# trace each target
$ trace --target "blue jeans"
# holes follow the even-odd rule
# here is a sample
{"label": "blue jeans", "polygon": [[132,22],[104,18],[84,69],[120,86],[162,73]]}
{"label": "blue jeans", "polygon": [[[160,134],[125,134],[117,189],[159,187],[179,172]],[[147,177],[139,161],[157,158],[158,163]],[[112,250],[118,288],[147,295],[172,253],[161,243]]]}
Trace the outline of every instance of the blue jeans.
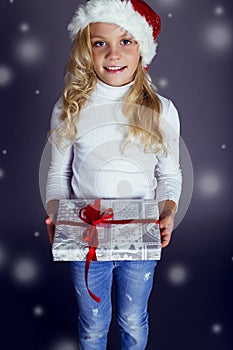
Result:
{"label": "blue jeans", "polygon": [[90,267],[88,277],[89,289],[102,299],[99,304],[90,297],[86,288],[84,277],[85,262],[71,262],[71,277],[74,285],[78,306],[79,350],[105,350],[107,343],[107,336],[112,314],[111,293],[112,279],[115,283],[116,307],[117,319],[121,334],[121,350],[144,350],[147,344],[148,332],[148,315],[147,306],[152,287],[156,261],[92,261]]}

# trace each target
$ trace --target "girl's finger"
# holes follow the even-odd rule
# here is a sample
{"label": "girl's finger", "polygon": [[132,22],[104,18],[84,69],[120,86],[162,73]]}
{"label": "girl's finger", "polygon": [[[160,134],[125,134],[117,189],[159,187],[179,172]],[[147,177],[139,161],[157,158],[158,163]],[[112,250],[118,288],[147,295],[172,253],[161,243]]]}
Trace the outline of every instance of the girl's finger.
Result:
{"label": "girl's finger", "polygon": [[53,222],[51,217],[47,217],[45,220],[46,225],[49,225],[53,223]]}

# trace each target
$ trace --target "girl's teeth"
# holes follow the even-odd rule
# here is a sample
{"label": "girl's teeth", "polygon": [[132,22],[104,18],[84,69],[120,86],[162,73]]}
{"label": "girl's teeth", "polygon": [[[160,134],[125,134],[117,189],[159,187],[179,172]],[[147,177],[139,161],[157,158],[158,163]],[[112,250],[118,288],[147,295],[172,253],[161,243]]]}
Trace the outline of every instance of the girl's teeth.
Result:
{"label": "girl's teeth", "polygon": [[118,70],[122,68],[123,67],[105,67],[109,70]]}

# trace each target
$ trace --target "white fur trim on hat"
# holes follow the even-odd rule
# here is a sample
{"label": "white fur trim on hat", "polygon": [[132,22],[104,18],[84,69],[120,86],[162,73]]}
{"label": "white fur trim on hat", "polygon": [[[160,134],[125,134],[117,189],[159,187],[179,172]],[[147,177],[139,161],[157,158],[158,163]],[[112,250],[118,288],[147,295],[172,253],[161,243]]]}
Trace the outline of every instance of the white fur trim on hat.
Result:
{"label": "white fur trim on hat", "polygon": [[139,45],[140,51],[142,58],[142,63],[143,67],[149,65],[156,53],[157,44],[153,38],[153,30],[144,17],[137,12],[133,7],[130,1],[110,0],[90,0],[85,3],[85,5],[80,5],[68,26],[68,30],[73,41],[79,30],[84,28],[89,24],[99,22],[115,24],[122,28],[132,35]]}

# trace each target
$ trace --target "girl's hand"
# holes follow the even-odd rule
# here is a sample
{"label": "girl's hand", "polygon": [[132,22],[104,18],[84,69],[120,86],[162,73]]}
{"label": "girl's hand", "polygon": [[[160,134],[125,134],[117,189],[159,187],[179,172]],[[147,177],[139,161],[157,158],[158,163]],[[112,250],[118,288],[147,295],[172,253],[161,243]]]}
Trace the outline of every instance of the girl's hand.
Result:
{"label": "girl's hand", "polygon": [[161,247],[163,248],[167,246],[170,242],[172,233],[174,226],[174,221],[176,209],[176,205],[173,201],[167,200],[169,201],[161,202],[159,204],[160,214],[159,223],[161,239]]}
{"label": "girl's hand", "polygon": [[53,216],[51,215],[49,216],[47,216],[45,220],[45,223],[47,227],[47,230],[49,238],[50,244],[52,245],[53,243],[55,231],[55,226],[53,220]]}
{"label": "girl's hand", "polygon": [[160,229],[161,241],[161,246],[162,248],[166,247],[169,243],[170,242],[173,229],[174,225],[174,214],[172,213],[168,213],[166,214],[162,214],[164,215],[160,216],[159,225]]}
{"label": "girl's hand", "polygon": [[45,225],[46,223],[50,244],[52,245],[53,243],[55,231],[55,226],[54,222],[56,222],[56,220],[59,204],[59,200],[52,200],[48,202],[47,207],[47,211],[48,215],[45,220]]}

